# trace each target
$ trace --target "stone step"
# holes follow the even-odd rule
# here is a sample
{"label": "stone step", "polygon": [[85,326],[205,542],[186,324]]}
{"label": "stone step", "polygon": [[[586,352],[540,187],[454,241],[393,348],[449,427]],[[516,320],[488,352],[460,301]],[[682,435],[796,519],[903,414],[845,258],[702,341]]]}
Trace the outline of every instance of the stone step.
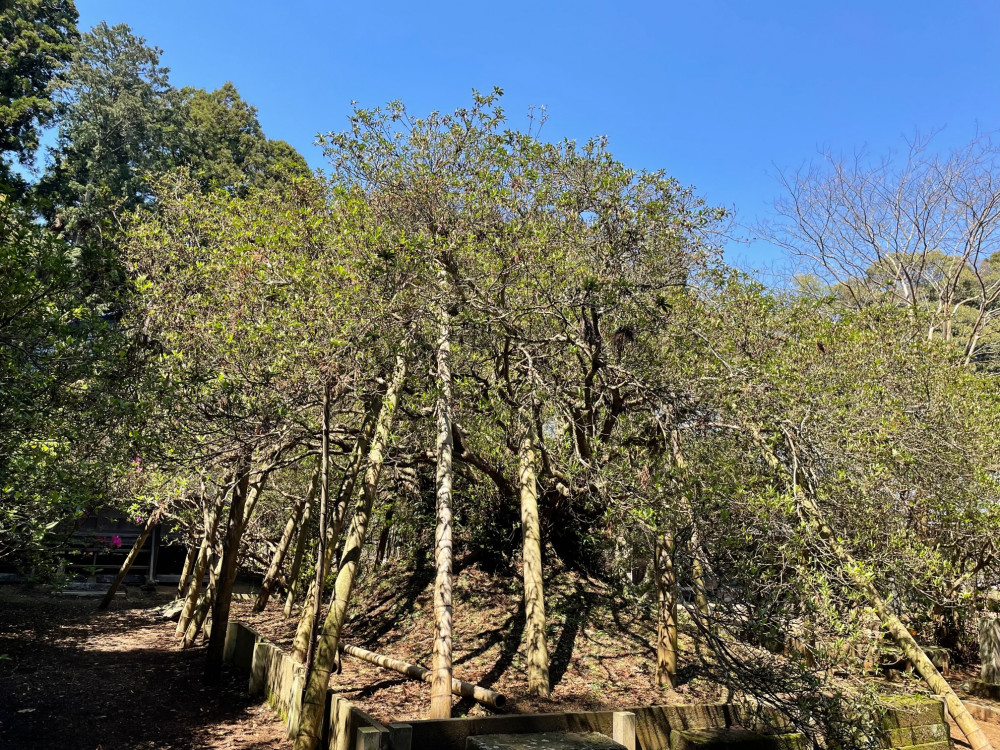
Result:
{"label": "stone step", "polygon": [[767,735],[736,728],[728,729],[672,730],[670,736],[670,750],[805,750],[809,746],[804,735],[797,733]]}
{"label": "stone step", "polygon": [[893,705],[882,720],[882,728],[887,731],[905,728],[938,724],[943,724],[945,720],[944,707],[942,702],[935,700],[903,700]]}
{"label": "stone step", "polygon": [[976,697],[987,699],[993,701],[1000,701],[1000,684],[996,684],[979,680],[971,680],[969,683],[968,693]]}
{"label": "stone step", "polygon": [[614,741],[605,735],[595,732],[588,733],[556,732],[545,733],[480,735],[467,737],[465,750],[625,750],[624,746]]}
{"label": "stone step", "polygon": [[891,730],[885,733],[891,748],[900,748],[944,741],[947,742],[949,738],[947,728],[943,723],[929,725],[906,727]]}

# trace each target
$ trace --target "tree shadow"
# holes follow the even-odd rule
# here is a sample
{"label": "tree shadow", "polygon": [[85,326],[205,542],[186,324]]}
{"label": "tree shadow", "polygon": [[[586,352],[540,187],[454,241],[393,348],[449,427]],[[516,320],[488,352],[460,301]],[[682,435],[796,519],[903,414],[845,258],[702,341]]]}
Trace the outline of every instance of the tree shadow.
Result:
{"label": "tree shadow", "polygon": [[[489,671],[479,679],[478,684],[486,688],[491,688],[511,666],[523,639],[525,624],[525,612],[523,599],[519,604],[516,612],[510,616],[502,627],[491,632],[492,643],[479,650],[480,654],[498,642],[493,633],[504,633],[500,640],[501,650],[497,660]],[[452,707],[452,716],[459,716],[468,712],[477,702],[470,698],[463,698]]]}
{"label": "tree shadow", "polygon": [[553,688],[559,684],[565,674],[571,660],[577,637],[582,626],[590,614],[592,603],[584,591],[579,581],[574,581],[572,595],[564,598],[563,610],[565,614],[565,619],[555,646],[551,651],[549,672],[550,676],[550,684]]}
{"label": "tree shadow", "polygon": [[[204,747],[221,732],[246,726],[247,714],[259,708],[262,698],[246,694],[246,677],[226,666],[221,683],[206,690],[200,680],[205,659],[203,646],[182,651],[167,645],[131,647],[116,639],[109,643],[96,643],[97,637],[77,638],[72,635],[75,623],[59,628],[71,637],[62,641],[33,638],[30,648],[18,650],[14,657],[21,668],[18,675],[9,675],[0,689],[0,732],[7,748],[57,748],[89,750],[95,747],[116,750],[163,743],[180,750]],[[261,739],[261,747],[274,747],[273,741]],[[161,630],[169,630],[168,625],[156,624]]]}
{"label": "tree shadow", "polygon": [[611,596],[609,609],[618,632],[622,634],[635,643],[637,647],[645,651],[651,658],[655,658],[656,650],[653,643],[637,633],[633,623],[640,617],[634,614],[628,623],[623,621],[623,615],[628,614],[624,601],[619,596]]}
{"label": "tree shadow", "polygon": [[409,683],[413,681],[407,678],[397,678],[387,679],[367,686],[355,692],[354,700],[362,700],[373,696],[380,690],[398,685]]}
{"label": "tree shadow", "polygon": [[502,641],[505,633],[511,621],[510,619],[505,624],[497,628],[484,630],[476,634],[477,637],[486,637],[478,647],[469,651],[459,659],[454,660],[453,665],[459,665],[464,664],[481,655]]}
{"label": "tree shadow", "polygon": [[415,602],[435,577],[435,570],[426,566],[415,570],[406,578],[402,588],[396,588],[380,599],[374,608],[365,613],[364,620],[356,630],[352,622],[351,633],[360,637],[369,644],[376,644],[382,642],[385,636],[400,625],[403,619],[412,613]]}

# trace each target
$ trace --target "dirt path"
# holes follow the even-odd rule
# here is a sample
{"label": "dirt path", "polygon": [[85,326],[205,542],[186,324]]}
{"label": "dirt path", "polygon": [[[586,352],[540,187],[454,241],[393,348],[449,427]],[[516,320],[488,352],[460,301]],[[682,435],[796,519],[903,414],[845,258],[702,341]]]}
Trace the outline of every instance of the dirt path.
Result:
{"label": "dirt path", "polygon": [[95,599],[74,599],[24,593],[0,587],[0,748],[7,750],[178,750],[207,748],[215,750],[285,750],[292,745],[284,739],[284,726],[274,712],[246,694],[246,677],[226,672],[222,685],[207,689],[200,682],[205,646],[183,651],[176,648],[173,626],[155,618],[146,607],[153,602],[130,599],[116,601],[110,613],[97,613]]}
{"label": "dirt path", "polygon": [[[977,722],[994,748],[1000,748],[1000,725],[982,721]],[[965,739],[964,735],[955,722],[949,716],[949,721],[950,735],[955,747],[960,748],[972,748]]]}

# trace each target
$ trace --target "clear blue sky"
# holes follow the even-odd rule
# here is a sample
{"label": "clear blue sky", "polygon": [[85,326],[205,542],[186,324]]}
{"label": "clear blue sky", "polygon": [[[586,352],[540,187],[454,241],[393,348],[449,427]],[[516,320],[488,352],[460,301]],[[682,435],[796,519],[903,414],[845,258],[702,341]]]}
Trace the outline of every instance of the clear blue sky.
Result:
{"label": "clear blue sky", "polygon": [[[505,88],[505,108],[516,125],[531,105],[546,105],[549,118],[543,134],[551,140],[608,135],[613,153],[631,167],[663,168],[717,204],[735,207],[744,222],[765,215],[776,194],[774,170],[799,166],[823,147],[850,152],[863,145],[880,152],[916,132],[945,128],[935,141],[942,147],[965,142],[977,131],[1000,130],[1000,4],[995,0],[889,0],[845,1],[723,0],[639,2],[412,2],[274,2],[215,0],[77,0],[83,30],[102,20],[125,23],[164,51],[162,62],[171,68],[173,85],[215,88],[230,79],[255,107],[268,136],[289,141],[315,166],[322,166],[322,156],[312,143],[317,132],[342,129],[352,100],[369,107],[400,98],[416,113],[467,105],[472,89]],[[748,268],[774,261],[773,249],[752,246],[730,248],[729,258]]]}

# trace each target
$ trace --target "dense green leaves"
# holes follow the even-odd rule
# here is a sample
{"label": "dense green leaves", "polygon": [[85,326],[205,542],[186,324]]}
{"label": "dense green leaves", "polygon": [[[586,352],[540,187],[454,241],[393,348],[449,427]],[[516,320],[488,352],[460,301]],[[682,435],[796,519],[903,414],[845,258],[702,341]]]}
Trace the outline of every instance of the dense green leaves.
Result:
{"label": "dense green leaves", "polygon": [[[998,390],[991,374],[976,368],[994,342],[998,283],[990,204],[959,179],[943,199],[926,180],[903,179],[916,206],[937,206],[963,195],[981,221],[971,233],[934,235],[936,247],[865,245],[864,237],[895,235],[882,205],[871,232],[851,224],[842,200],[812,205],[833,236],[810,234],[811,221],[793,212],[772,235],[789,246],[808,241],[823,249],[819,277],[802,278],[801,294],[778,294],[725,267],[717,244],[727,217],[664,173],[630,169],[612,157],[604,140],[550,143],[507,123],[498,92],[474,95],[470,107],[416,118],[400,103],[352,113],[348,129],[321,137],[332,167],[327,181],[313,175],[290,146],[265,138],[254,110],[229,82],[215,92],[172,88],[156,51],[125,27],[100,25],[84,37],[55,83],[60,140],[38,192],[50,199],[48,228],[26,207],[3,203],[0,316],[0,469],[7,515],[0,522],[0,546],[36,546],[47,523],[120,492],[158,492],[179,524],[197,534],[203,511],[222,508],[236,476],[245,476],[260,515],[250,525],[251,551],[266,550],[268,534],[282,524],[288,486],[304,492],[318,439],[320,394],[331,393],[334,461],[344,463],[384,391],[402,340],[414,359],[385,460],[391,488],[374,505],[386,527],[381,542],[417,558],[429,547],[434,409],[440,394],[433,367],[442,311],[449,319],[454,414],[456,547],[508,566],[517,560],[518,448],[527,434],[534,448],[543,537],[563,562],[614,582],[647,566],[652,549],[668,549],[677,581],[714,600],[692,617],[726,669],[736,672],[783,638],[801,640],[800,684],[817,691],[828,675],[813,668],[851,663],[850,649],[877,648],[879,636],[856,582],[874,580],[912,627],[944,641],[942,611],[965,605],[999,580],[992,541],[998,530]],[[831,536],[854,557],[850,572],[828,543]],[[834,249],[846,273],[831,272]]]}
{"label": "dense green leaves", "polygon": [[0,557],[43,558],[42,535],[52,524],[74,518],[82,510],[105,502],[115,494],[113,487],[124,477],[131,443],[126,415],[128,359],[122,338],[101,306],[88,293],[79,270],[80,254],[39,224],[29,208],[0,196],[0,343],[0,529]]}
{"label": "dense green leaves", "polygon": [[175,116],[167,69],[159,65],[159,50],[148,46],[125,25],[111,27],[103,22],[82,36],[69,65],[53,83],[58,109],[59,134],[53,160],[40,184],[40,192],[55,205],[57,225],[76,242],[98,239],[117,229],[117,218],[149,198],[148,172],[159,173],[173,166],[173,155],[169,146],[179,124]]}
{"label": "dense green leaves", "polygon": [[134,34],[126,25],[109,26],[103,22],[82,36],[68,67],[52,83],[57,104],[58,142],[38,190],[51,203],[54,223],[76,242],[106,240],[108,234],[118,232],[124,216],[153,200],[153,180],[178,167],[187,167],[203,191],[222,188],[237,191],[309,173],[303,159],[285,142],[268,140],[262,131],[254,108],[242,100],[232,82],[213,92],[188,88],[179,91],[169,83],[169,70],[159,64],[161,51]]}
{"label": "dense green leaves", "polygon": [[72,0],[6,0],[0,7],[0,157],[4,158],[0,168],[6,171],[10,156],[24,163],[30,162],[39,144],[39,130],[51,119],[54,107],[49,95],[48,86],[52,78],[70,58],[76,36],[77,11]]}

